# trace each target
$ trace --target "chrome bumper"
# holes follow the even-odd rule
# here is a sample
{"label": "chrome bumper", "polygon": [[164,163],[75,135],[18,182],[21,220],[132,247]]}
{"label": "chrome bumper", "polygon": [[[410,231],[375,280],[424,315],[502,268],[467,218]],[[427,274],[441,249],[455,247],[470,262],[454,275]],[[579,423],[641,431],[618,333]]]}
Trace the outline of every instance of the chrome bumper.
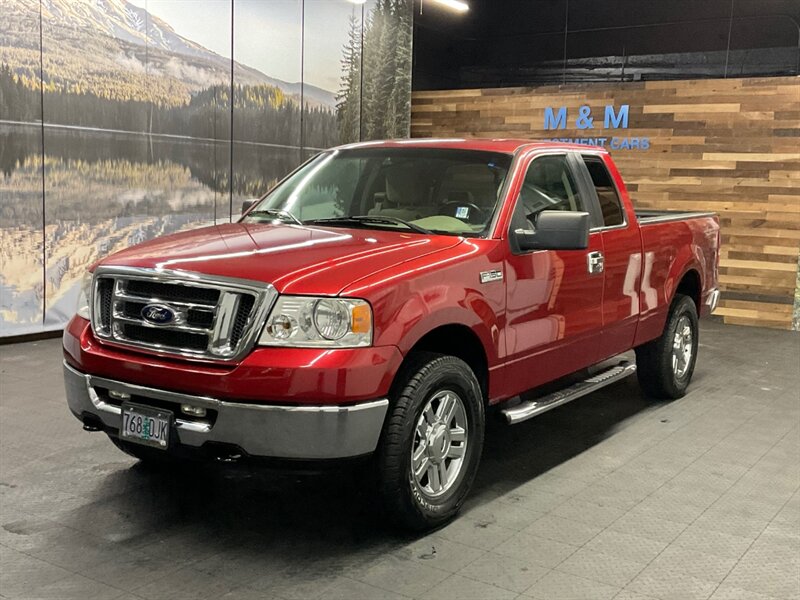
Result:
{"label": "chrome bumper", "polygon": [[[105,401],[97,394],[96,387],[145,398],[175,403],[175,435],[180,444],[197,448],[208,442],[234,444],[251,456],[300,459],[330,459],[360,456],[373,452],[378,442],[388,405],[388,400],[382,399],[349,406],[286,406],[231,402],[145,387],[97,377],[79,372],[64,361],[64,375],[67,400],[70,410],[81,420],[86,413],[96,416],[107,428],[119,430],[121,423],[121,408]],[[218,411],[213,424],[181,419],[181,403]]]}
{"label": "chrome bumper", "polygon": [[719,301],[720,295],[720,291],[715,287],[708,295],[706,299],[707,314],[711,314],[717,307]]}

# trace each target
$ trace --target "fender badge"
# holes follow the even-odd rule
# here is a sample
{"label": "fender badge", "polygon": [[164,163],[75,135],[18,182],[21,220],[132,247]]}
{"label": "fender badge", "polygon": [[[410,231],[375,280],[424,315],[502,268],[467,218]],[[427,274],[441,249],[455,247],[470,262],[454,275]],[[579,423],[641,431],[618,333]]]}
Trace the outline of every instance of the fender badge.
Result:
{"label": "fender badge", "polygon": [[502,271],[498,270],[491,270],[489,271],[484,271],[480,273],[480,281],[482,284],[491,282],[500,281],[503,279],[503,275]]}

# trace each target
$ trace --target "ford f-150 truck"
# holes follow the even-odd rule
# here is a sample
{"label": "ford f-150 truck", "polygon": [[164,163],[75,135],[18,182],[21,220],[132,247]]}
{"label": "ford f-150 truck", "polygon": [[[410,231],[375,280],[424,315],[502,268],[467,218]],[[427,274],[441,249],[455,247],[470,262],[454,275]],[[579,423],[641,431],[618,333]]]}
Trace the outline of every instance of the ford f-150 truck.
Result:
{"label": "ford f-150 truck", "polygon": [[[676,399],[685,393],[694,369],[698,347],[698,316],[712,312],[718,300],[719,224],[714,214],[636,211],[608,152],[596,147],[515,140],[426,140],[357,143],[322,152],[294,171],[260,200],[249,202],[239,222],[178,233],[137,245],[101,260],[85,276],[77,313],[64,332],[64,369],[68,405],[87,430],[104,431],[120,449],[144,461],[178,462],[198,458],[259,457],[308,461],[368,457],[377,475],[377,487],[390,515],[409,528],[436,527],[456,514],[473,481],[481,456],[487,407],[515,424],[636,372],[647,396]],[[547,393],[519,395],[578,372],[569,385]],[[608,361],[633,348],[637,361]]]}

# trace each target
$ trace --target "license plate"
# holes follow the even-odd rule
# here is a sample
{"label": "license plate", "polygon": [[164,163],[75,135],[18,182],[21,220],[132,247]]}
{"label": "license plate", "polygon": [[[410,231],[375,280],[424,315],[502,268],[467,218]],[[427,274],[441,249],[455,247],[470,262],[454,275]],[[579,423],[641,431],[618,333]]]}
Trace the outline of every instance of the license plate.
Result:
{"label": "license plate", "polygon": [[124,403],[121,408],[122,424],[120,432],[121,438],[125,440],[162,449],[168,449],[170,431],[172,420],[172,413],[166,411]]}

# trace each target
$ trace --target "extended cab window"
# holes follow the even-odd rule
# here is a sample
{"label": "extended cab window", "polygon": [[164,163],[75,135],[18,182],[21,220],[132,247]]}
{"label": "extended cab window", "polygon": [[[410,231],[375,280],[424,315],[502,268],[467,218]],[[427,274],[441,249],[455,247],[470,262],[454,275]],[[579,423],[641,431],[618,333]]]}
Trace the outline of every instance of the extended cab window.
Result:
{"label": "extended cab window", "polygon": [[532,227],[539,212],[546,210],[553,210],[581,212],[585,210],[583,200],[568,165],[566,155],[541,156],[533,160],[528,168],[521,190],[517,207],[517,211],[522,211]]}
{"label": "extended cab window", "polygon": [[583,156],[584,162],[587,168],[596,191],[602,213],[604,226],[612,226],[624,224],[624,214],[620,199],[617,190],[603,161],[600,157],[594,156]]}

